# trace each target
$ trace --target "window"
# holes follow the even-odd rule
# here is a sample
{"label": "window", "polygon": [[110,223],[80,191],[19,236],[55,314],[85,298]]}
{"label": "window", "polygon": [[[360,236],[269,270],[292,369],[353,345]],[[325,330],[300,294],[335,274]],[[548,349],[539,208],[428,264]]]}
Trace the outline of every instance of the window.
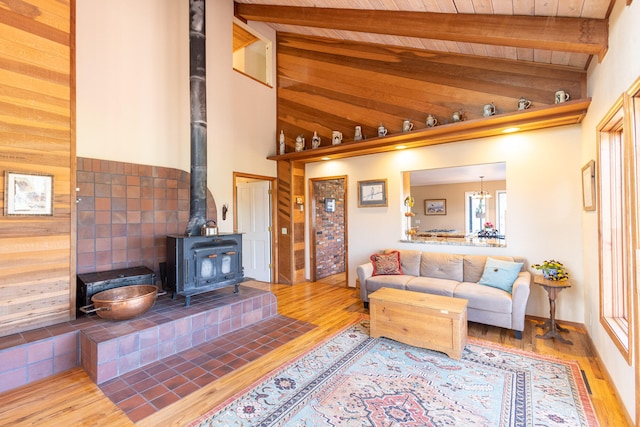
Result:
{"label": "window", "polygon": [[474,197],[475,192],[465,192],[465,234],[477,233],[482,230],[484,220],[487,215],[487,204],[485,199],[481,199]]}
{"label": "window", "polygon": [[507,232],[506,225],[507,199],[507,193],[504,189],[497,192],[496,203],[496,209],[497,213],[496,218],[496,226],[500,234],[504,236]]}
{"label": "window", "polygon": [[272,42],[261,35],[249,26],[234,18],[233,29],[233,66],[234,70],[238,71],[268,86],[273,86],[272,81]]}
{"label": "window", "polygon": [[[477,233],[482,230],[486,221],[490,221],[491,216],[487,210],[489,206],[488,199],[474,197],[475,192],[465,192],[465,234]],[[507,194],[506,190],[496,190],[495,207],[496,211],[495,220],[495,226],[501,236],[506,236],[506,222]]]}
{"label": "window", "polygon": [[632,218],[636,207],[631,205],[629,196],[637,183],[631,171],[635,168],[635,162],[629,154],[634,146],[631,133],[624,130],[632,127],[626,124],[630,118],[624,116],[624,111],[629,111],[625,106],[629,101],[629,96],[623,96],[598,126],[599,202],[599,211],[600,303],[600,322],[628,362],[631,363],[630,303],[631,291],[635,275],[633,236],[636,225]]}

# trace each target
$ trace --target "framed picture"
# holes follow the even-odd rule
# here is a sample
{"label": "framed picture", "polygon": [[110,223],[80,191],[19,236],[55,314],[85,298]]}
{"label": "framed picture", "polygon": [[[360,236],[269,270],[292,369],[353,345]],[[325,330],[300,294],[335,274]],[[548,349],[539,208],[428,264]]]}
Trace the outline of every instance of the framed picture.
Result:
{"label": "framed picture", "polygon": [[425,211],[425,215],[446,215],[446,199],[424,199]]}
{"label": "framed picture", "polygon": [[53,216],[53,175],[31,173],[15,172],[5,171],[5,215],[10,216],[36,215]]}
{"label": "framed picture", "polygon": [[592,211],[596,209],[595,204],[596,204],[595,181],[595,161],[591,160],[582,168],[582,174],[583,206],[584,210],[588,211]]}
{"label": "framed picture", "polygon": [[387,207],[387,179],[380,179],[378,180],[358,181],[358,207]]}
{"label": "framed picture", "polygon": [[334,198],[326,198],[324,199],[325,211],[330,213],[335,212],[336,206],[336,199]]}

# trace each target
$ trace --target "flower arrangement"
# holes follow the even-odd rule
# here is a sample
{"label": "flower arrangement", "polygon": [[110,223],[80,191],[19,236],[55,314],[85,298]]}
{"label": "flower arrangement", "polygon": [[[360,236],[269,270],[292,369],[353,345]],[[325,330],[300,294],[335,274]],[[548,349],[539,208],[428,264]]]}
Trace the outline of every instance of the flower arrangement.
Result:
{"label": "flower arrangement", "polygon": [[549,280],[558,281],[563,281],[569,279],[569,274],[562,263],[558,261],[554,260],[546,260],[541,264],[532,264],[531,267],[542,271],[545,278]]}
{"label": "flower arrangement", "polygon": [[493,229],[494,227],[494,225],[492,223],[487,221],[487,222],[484,223],[484,228],[487,229]]}

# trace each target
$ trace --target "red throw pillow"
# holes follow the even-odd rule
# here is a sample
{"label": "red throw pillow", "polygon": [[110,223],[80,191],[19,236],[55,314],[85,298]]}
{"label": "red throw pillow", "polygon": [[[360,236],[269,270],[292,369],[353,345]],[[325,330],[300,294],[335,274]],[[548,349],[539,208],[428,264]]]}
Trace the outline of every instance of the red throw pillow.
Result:
{"label": "red throw pillow", "polygon": [[370,257],[370,259],[374,267],[373,272],[373,276],[380,275],[401,275],[403,274],[400,262],[400,251],[393,251],[386,254],[375,254]]}

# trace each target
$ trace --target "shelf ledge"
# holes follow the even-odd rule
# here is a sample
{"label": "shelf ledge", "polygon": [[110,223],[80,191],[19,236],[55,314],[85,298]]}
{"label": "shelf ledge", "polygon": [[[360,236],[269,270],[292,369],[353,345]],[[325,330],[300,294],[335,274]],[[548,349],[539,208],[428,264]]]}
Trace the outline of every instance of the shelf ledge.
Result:
{"label": "shelf ledge", "polygon": [[510,129],[518,129],[512,132],[520,132],[581,123],[591,102],[591,98],[586,98],[553,105],[497,115],[489,117],[446,124],[414,131],[357,141],[345,142],[341,144],[266,157],[270,160],[307,163],[395,151],[400,145],[407,149],[501,135],[509,133]]}

